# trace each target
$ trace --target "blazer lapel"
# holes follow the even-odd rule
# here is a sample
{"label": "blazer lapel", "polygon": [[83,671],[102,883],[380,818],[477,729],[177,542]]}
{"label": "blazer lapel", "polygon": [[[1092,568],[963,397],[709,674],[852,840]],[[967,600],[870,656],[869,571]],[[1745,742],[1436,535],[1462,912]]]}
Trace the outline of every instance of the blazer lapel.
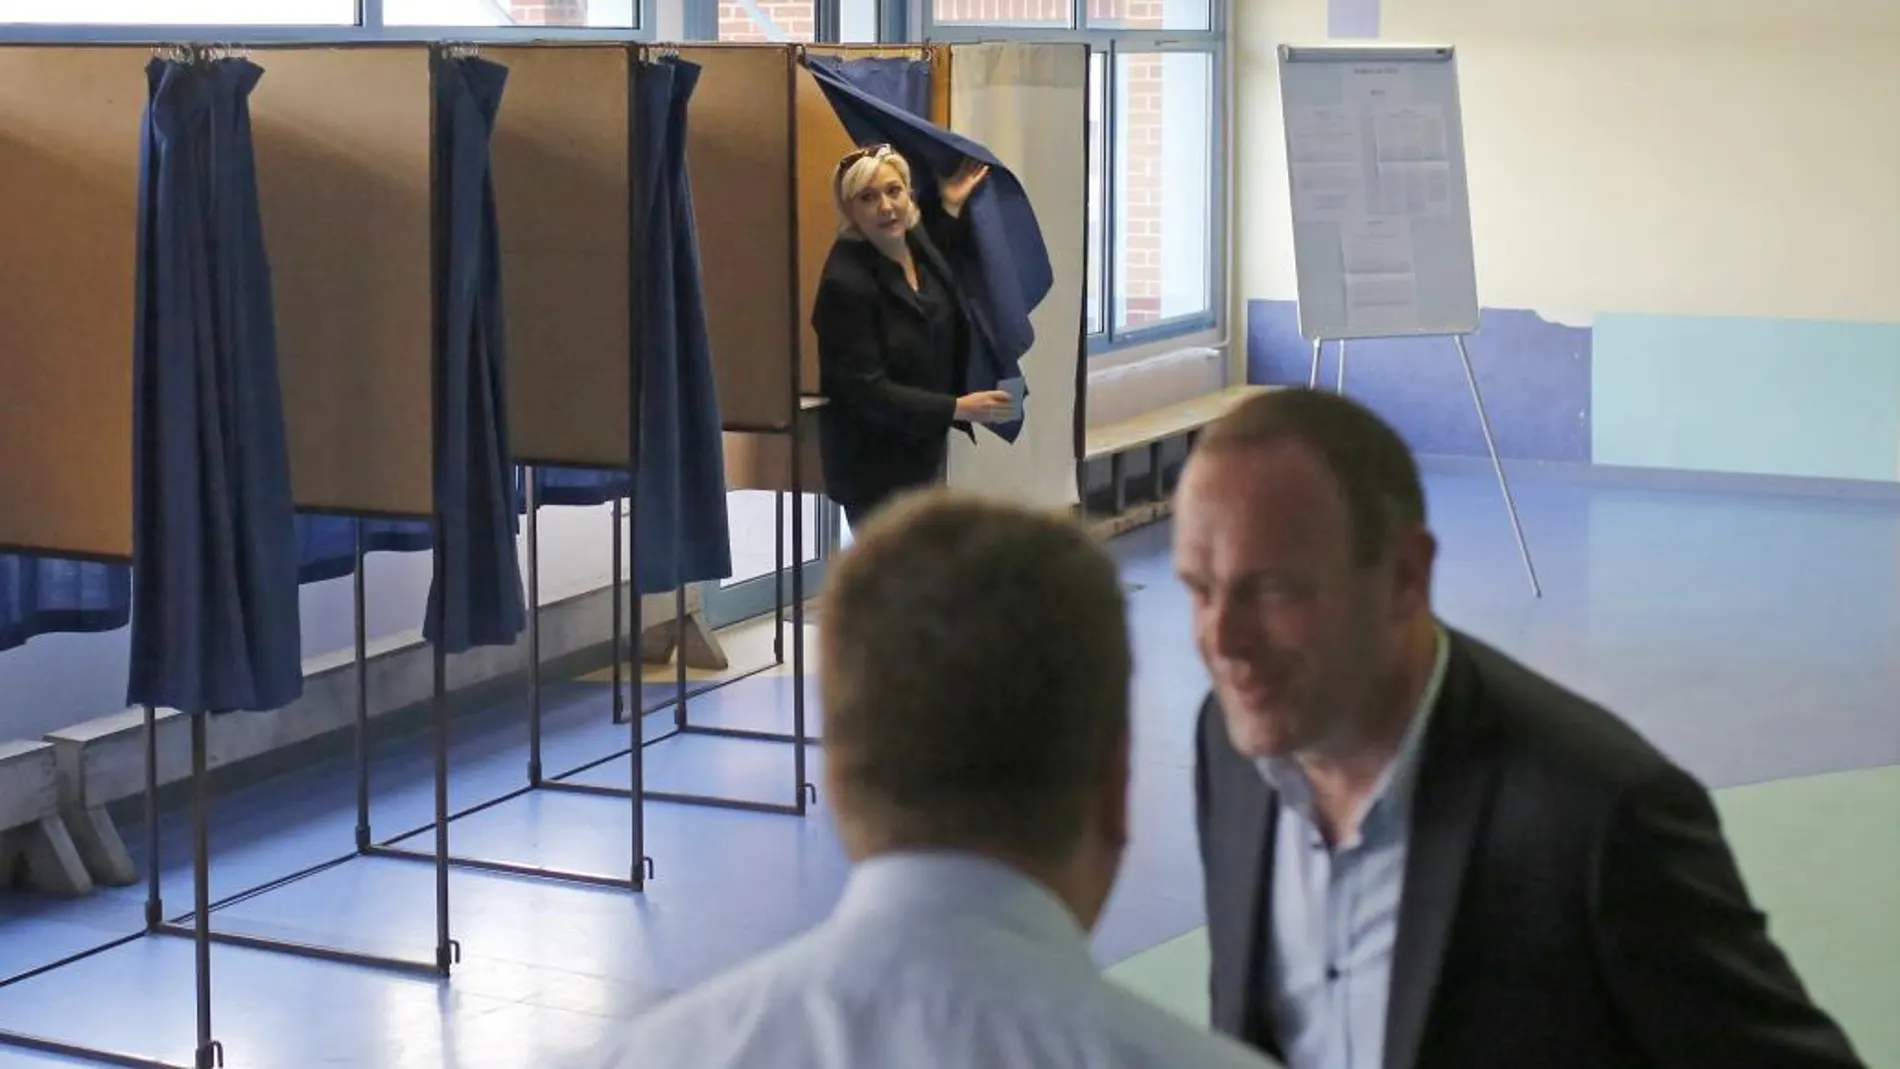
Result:
{"label": "blazer lapel", "polygon": [[920,316],[923,312],[919,297],[910,285],[901,266],[869,246],[867,241],[866,246],[869,253],[872,270],[880,286],[899,305]]}
{"label": "blazer lapel", "polygon": [[1246,972],[1241,988],[1243,1036],[1257,1037],[1262,1047],[1276,1060],[1283,1057],[1272,1020],[1266,1011],[1268,951],[1274,938],[1270,892],[1273,885],[1279,806],[1277,793],[1266,791],[1262,804],[1253,808],[1258,824],[1248,829],[1251,842],[1258,844],[1253,862],[1256,876],[1245,884],[1251,893],[1244,922],[1245,939],[1241,945],[1254,949],[1245,963]]}
{"label": "blazer lapel", "polygon": [[919,226],[912,231],[910,243],[914,253],[922,261],[918,266],[933,271],[936,277],[954,293],[960,290],[955,281],[955,276],[941,252],[930,237],[926,228]]}
{"label": "blazer lapel", "polygon": [[1384,1052],[1384,1069],[1415,1069],[1452,929],[1473,844],[1495,782],[1495,769],[1483,745],[1486,726],[1480,683],[1461,637],[1450,633],[1450,664],[1428,731],[1416,784],[1397,937],[1391,972]]}
{"label": "blazer lapel", "polygon": [[1263,968],[1266,941],[1271,938],[1271,914],[1267,906],[1272,878],[1277,800],[1251,763],[1229,748],[1215,709],[1209,749],[1219,784],[1208,837],[1210,850],[1220,852],[1210,859],[1210,932],[1223,945],[1240,951],[1219,956],[1216,977],[1217,1027],[1229,1033],[1274,1047],[1270,1021],[1263,1011],[1266,979]]}

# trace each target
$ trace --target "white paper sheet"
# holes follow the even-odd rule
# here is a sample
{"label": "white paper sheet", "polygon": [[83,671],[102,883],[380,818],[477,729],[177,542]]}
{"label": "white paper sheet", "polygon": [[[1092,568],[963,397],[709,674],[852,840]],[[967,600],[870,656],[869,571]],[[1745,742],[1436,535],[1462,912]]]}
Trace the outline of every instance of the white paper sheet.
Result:
{"label": "white paper sheet", "polygon": [[1449,163],[1441,161],[1430,162],[1382,163],[1377,166],[1378,192],[1374,202],[1376,211],[1383,214],[1416,218],[1448,218],[1451,214],[1451,172]]}
{"label": "white paper sheet", "polygon": [[1380,107],[1394,107],[1409,104],[1412,98],[1411,72],[1408,66],[1396,63],[1365,62],[1351,65],[1346,73],[1345,93],[1347,101],[1358,109],[1367,110]]}
{"label": "white paper sheet", "polygon": [[1295,223],[1340,222],[1363,215],[1366,194],[1363,164],[1356,163],[1296,163],[1292,165],[1292,210]]}
{"label": "white paper sheet", "polygon": [[1295,163],[1341,163],[1358,165],[1364,158],[1364,139],[1360,115],[1355,107],[1337,105],[1291,106],[1287,113],[1287,140],[1289,159]]}
{"label": "white paper sheet", "polygon": [[1417,329],[1418,318],[1416,276],[1411,273],[1397,274],[1347,274],[1345,278],[1347,327],[1353,334],[1405,334]]}
{"label": "white paper sheet", "polygon": [[1409,220],[1388,216],[1362,216],[1342,224],[1340,234],[1343,272],[1348,275],[1411,275],[1415,273],[1415,249]]}
{"label": "white paper sheet", "polygon": [[1418,317],[1416,251],[1409,218],[1391,216],[1366,216],[1344,222],[1340,229],[1342,272],[1345,286],[1346,322],[1353,333],[1407,332],[1415,328]]}
{"label": "white paper sheet", "polygon": [[1436,104],[1375,105],[1370,119],[1373,127],[1376,158],[1380,163],[1442,161],[1447,160],[1447,133],[1444,109]]}

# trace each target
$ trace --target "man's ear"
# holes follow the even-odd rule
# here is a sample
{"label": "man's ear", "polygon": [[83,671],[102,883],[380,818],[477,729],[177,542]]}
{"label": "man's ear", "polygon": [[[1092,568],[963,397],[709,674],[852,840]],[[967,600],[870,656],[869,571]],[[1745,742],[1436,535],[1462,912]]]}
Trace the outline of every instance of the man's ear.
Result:
{"label": "man's ear", "polygon": [[1393,549],[1393,608],[1400,619],[1409,618],[1418,612],[1430,610],[1432,573],[1437,549],[1435,537],[1422,525],[1401,532],[1396,539]]}

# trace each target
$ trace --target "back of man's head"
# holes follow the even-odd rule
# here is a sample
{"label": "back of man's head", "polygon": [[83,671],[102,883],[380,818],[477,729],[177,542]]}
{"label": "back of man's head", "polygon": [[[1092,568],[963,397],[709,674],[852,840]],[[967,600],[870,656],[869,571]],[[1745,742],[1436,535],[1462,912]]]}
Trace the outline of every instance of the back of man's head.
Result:
{"label": "back of man's head", "polygon": [[841,833],[853,858],[903,849],[963,849],[1005,854],[1028,862],[1060,862],[1082,843],[1107,789],[1119,793],[1126,785],[1111,782],[1125,766],[1131,662],[1123,596],[1115,563],[1090,535],[1066,519],[938,490],[892,504],[870,523],[828,576],[820,644],[827,775]]}

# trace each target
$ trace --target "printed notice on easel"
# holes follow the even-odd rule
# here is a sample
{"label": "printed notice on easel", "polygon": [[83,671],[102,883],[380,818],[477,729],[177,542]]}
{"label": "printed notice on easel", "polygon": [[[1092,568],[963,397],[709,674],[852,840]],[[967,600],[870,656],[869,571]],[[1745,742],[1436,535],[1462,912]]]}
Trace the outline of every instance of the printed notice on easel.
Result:
{"label": "printed notice on easel", "polygon": [[1451,169],[1447,154],[1446,124],[1443,109],[1434,103],[1375,107],[1372,114],[1378,191],[1373,199],[1376,210],[1381,214],[1428,218],[1447,218],[1451,213]]}
{"label": "printed notice on easel", "polygon": [[1288,149],[1291,165],[1293,217],[1296,223],[1342,222],[1363,212],[1366,186],[1362,128],[1355,108],[1335,105],[1298,107],[1289,114]]}
{"label": "printed notice on easel", "polygon": [[1308,341],[1462,335],[1476,330],[1480,319],[1455,49],[1444,45],[1405,46],[1347,42],[1336,44],[1279,47],[1280,113],[1286,150],[1285,173],[1298,303],[1298,331]]}
{"label": "printed notice on easel", "polygon": [[1341,251],[1347,324],[1355,332],[1408,332],[1415,326],[1418,316],[1415,251],[1409,220],[1398,215],[1363,216],[1341,226]]}
{"label": "printed notice on easel", "polygon": [[1451,178],[1449,164],[1442,162],[1383,163],[1378,164],[1378,193],[1374,205],[1381,214],[1423,218],[1448,218],[1451,213]]}
{"label": "printed notice on easel", "polygon": [[1434,103],[1375,106],[1371,113],[1377,157],[1380,163],[1415,163],[1432,162],[1443,163],[1447,161],[1446,126],[1443,109]]}
{"label": "printed notice on easel", "polygon": [[1294,223],[1336,223],[1360,216],[1363,212],[1365,185],[1363,166],[1359,164],[1321,163],[1294,163],[1291,194]]}
{"label": "printed notice on easel", "polygon": [[1349,103],[1357,110],[1409,104],[1414,99],[1409,66],[1396,63],[1362,63],[1351,66],[1346,74],[1346,96]]}

